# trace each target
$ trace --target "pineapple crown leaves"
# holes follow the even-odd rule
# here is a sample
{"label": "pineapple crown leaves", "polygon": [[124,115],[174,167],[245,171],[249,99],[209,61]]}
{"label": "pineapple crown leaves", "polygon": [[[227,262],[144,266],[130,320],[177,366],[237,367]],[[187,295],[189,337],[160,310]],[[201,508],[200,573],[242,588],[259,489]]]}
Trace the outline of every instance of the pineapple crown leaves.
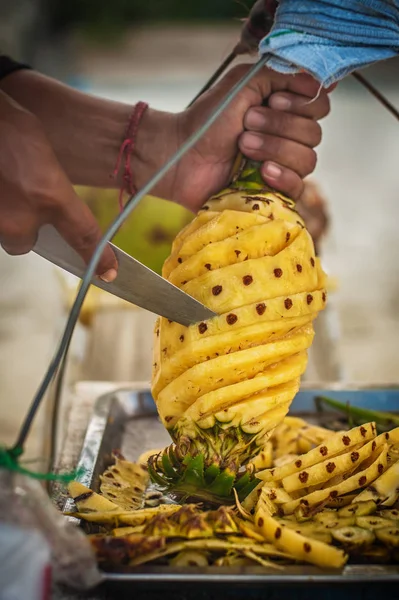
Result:
{"label": "pineapple crown leaves", "polygon": [[259,482],[248,469],[242,474],[238,476],[234,470],[227,467],[222,470],[214,463],[205,469],[204,454],[193,456],[188,454],[180,461],[176,455],[175,448],[172,444],[160,454],[150,457],[148,464],[148,471],[153,483],[170,492],[186,499],[191,498],[199,498],[212,504],[225,504],[229,502],[234,503],[233,489],[235,489],[239,499],[243,500],[256,486]]}

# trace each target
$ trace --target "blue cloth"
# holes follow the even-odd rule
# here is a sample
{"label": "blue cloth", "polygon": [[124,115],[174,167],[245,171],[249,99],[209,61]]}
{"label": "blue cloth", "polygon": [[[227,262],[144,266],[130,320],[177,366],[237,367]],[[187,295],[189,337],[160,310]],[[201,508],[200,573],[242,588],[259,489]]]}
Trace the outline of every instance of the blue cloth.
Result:
{"label": "blue cloth", "polygon": [[296,73],[302,70],[310,73],[326,87],[355,70],[392,57],[399,54],[399,0],[280,0],[272,30],[261,42],[259,46],[260,55],[269,55],[268,67],[283,73]]}

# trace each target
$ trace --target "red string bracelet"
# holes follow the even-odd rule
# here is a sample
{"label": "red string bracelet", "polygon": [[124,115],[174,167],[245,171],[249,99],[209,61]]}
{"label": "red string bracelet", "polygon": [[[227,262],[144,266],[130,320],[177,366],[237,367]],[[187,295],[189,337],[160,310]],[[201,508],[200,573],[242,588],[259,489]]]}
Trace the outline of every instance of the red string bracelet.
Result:
{"label": "red string bracelet", "polygon": [[148,104],[144,102],[138,102],[135,106],[129,120],[124,139],[122,143],[119,151],[115,168],[112,175],[116,178],[120,170],[121,163],[124,157],[124,169],[121,188],[119,194],[119,205],[121,211],[123,208],[123,195],[126,190],[131,195],[136,193],[137,189],[134,183],[133,174],[131,168],[131,157],[135,147],[137,133],[140,122],[148,106]]}

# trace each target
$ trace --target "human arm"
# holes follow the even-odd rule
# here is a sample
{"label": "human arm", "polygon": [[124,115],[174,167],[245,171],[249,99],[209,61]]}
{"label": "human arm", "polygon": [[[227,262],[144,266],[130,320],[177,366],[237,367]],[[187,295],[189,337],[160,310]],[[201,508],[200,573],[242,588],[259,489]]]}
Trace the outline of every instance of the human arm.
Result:
{"label": "human arm", "polygon": [[[248,157],[266,162],[262,172],[267,183],[295,198],[299,196],[303,188],[302,179],[313,170],[316,161],[313,148],[320,141],[321,133],[317,120],[329,112],[328,96],[323,91],[314,102],[308,102],[318,91],[316,82],[305,76],[286,77],[264,69],[233,102],[205,137],[153,191],[154,195],[173,200],[195,210],[214,192],[227,183],[238,148],[236,143]],[[115,180],[111,176],[133,106],[84,94],[34,71],[19,71],[0,81],[0,87],[40,120],[57,157],[72,183],[102,187],[119,187],[122,183],[122,172]],[[241,66],[232,71],[189,110],[174,115],[149,108],[141,121],[132,160],[132,170],[136,185],[139,189],[149,178],[193,132],[249,67]],[[278,177],[268,175],[266,169],[270,163],[281,168],[281,173]],[[250,137],[244,128],[253,132],[259,148],[249,147]],[[291,101],[291,107],[283,109],[276,104],[283,98]],[[264,98],[268,98],[269,107],[261,107]]]}
{"label": "human arm", "polygon": [[[88,260],[101,236],[101,232],[95,219],[90,211],[76,194],[67,176],[59,164],[47,139],[39,120],[0,90],[0,243],[9,254],[23,254],[30,251],[35,244],[40,227],[46,223],[54,225],[70,245],[77,250],[84,260]],[[111,249],[107,247],[97,268],[97,274],[102,275],[105,280],[110,280],[116,276],[116,259]]]}

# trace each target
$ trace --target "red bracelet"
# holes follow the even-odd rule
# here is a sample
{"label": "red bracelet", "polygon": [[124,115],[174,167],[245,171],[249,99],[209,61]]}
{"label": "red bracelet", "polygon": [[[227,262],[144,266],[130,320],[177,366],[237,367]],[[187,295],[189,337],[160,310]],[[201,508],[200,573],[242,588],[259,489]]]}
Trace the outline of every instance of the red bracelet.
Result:
{"label": "red bracelet", "polygon": [[122,182],[119,195],[119,205],[121,211],[123,208],[123,195],[126,190],[131,195],[136,193],[137,189],[134,183],[131,167],[131,156],[135,147],[137,133],[140,122],[148,106],[148,104],[144,102],[138,102],[135,106],[129,120],[124,139],[122,143],[119,151],[115,168],[112,175],[116,178],[118,175],[123,157],[124,155],[124,170]]}

